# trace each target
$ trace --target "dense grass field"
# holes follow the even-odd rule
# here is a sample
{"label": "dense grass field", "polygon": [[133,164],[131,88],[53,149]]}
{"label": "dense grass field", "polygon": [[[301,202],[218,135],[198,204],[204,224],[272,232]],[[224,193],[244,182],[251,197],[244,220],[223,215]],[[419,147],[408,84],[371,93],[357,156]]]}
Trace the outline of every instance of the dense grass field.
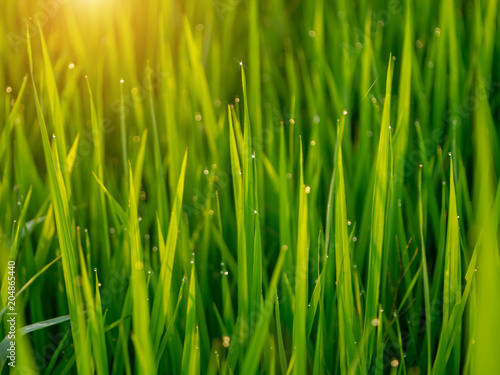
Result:
{"label": "dense grass field", "polygon": [[2,2],[0,15],[0,145],[0,364],[2,373],[29,374],[500,374],[500,257],[499,246],[500,198],[500,29],[498,0],[362,0],[358,1],[156,0],[22,0]]}

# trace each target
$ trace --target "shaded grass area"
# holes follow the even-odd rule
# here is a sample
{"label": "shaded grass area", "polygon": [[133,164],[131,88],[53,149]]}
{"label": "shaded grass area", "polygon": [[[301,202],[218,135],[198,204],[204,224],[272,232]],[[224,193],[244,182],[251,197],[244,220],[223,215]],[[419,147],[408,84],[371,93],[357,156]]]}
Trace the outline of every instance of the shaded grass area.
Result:
{"label": "shaded grass area", "polygon": [[[0,260],[1,291],[0,364],[4,373],[96,374],[307,374],[488,374],[499,368],[500,257],[498,243],[500,212],[500,149],[498,131],[500,111],[499,26],[497,1],[297,1],[216,0],[207,2],[87,0],[6,2],[0,20],[0,87],[6,87],[0,111]],[[9,367],[9,311],[16,311],[16,367]],[[9,290],[9,265],[15,260],[16,291]]]}

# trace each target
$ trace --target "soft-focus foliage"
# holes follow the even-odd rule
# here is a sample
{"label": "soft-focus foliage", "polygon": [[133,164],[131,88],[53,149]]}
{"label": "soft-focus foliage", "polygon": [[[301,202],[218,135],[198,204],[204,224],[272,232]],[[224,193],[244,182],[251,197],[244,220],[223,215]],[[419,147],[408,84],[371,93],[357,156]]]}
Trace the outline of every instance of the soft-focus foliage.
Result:
{"label": "soft-focus foliage", "polygon": [[142,1],[136,0],[22,0],[3,2],[0,19],[0,86],[3,90],[0,129],[0,340],[7,336],[8,261],[16,261],[16,368],[11,368],[7,358],[8,338],[0,342],[0,363],[3,373],[32,374],[431,374],[494,374],[500,367],[500,258],[498,240],[500,213],[500,34],[498,0],[285,1],[281,0]]}

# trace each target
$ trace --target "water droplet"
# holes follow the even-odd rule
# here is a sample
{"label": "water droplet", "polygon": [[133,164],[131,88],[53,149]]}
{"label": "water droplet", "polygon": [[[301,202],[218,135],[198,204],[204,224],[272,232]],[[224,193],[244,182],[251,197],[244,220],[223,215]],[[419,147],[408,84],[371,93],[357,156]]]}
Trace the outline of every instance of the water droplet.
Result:
{"label": "water droplet", "polygon": [[347,115],[348,114],[347,110],[344,110],[343,113],[343,115]]}
{"label": "water droplet", "polygon": [[375,327],[379,325],[380,323],[379,319],[375,318],[371,321],[372,326],[376,326]]}
{"label": "water droplet", "polygon": [[52,137],[55,138],[57,136],[54,134],[52,134]]}
{"label": "water droplet", "polygon": [[75,64],[74,63],[70,63],[68,67],[70,69],[74,69],[75,68]]}
{"label": "water droplet", "polygon": [[308,33],[311,38],[314,38],[316,36],[316,32],[314,30],[310,30],[309,33]]}
{"label": "water droplet", "polygon": [[399,365],[399,361],[397,359],[393,359],[390,363],[392,367],[397,367]]}

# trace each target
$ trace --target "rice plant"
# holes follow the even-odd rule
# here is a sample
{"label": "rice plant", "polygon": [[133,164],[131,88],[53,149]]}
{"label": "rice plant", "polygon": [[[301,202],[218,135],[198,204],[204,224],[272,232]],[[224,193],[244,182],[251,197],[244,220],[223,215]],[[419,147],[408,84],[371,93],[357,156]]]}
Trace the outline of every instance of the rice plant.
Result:
{"label": "rice plant", "polygon": [[227,0],[196,1],[78,0],[24,0],[3,3],[0,18],[0,87],[4,87],[0,126],[0,369],[4,374],[411,374],[494,374],[500,372],[500,235],[500,37],[499,6],[496,0],[287,1]]}

